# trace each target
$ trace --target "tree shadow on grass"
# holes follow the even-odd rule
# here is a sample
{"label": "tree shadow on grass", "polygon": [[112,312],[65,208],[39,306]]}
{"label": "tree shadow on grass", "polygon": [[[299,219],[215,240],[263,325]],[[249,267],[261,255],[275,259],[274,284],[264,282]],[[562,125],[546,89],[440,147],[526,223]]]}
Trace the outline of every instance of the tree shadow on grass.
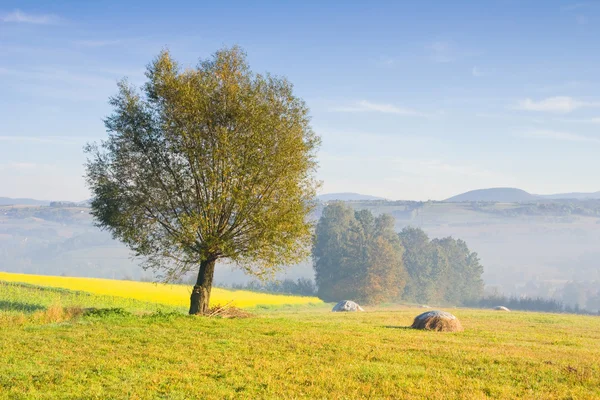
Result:
{"label": "tree shadow on grass", "polygon": [[11,301],[0,300],[0,311],[15,311],[28,313],[32,313],[36,311],[46,310],[46,307],[36,304],[25,303],[21,302]]}

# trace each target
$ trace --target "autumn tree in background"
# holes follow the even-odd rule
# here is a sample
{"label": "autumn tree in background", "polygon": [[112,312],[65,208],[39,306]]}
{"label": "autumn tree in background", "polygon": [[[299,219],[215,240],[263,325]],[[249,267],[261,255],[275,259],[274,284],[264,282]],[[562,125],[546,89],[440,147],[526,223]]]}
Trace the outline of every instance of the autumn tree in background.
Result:
{"label": "autumn tree in background", "polygon": [[443,280],[445,276],[448,267],[445,256],[442,254],[441,249],[431,243],[430,239],[424,231],[418,228],[406,227],[398,234],[405,249],[404,257],[404,265],[409,276],[409,280],[405,289],[404,298],[415,302],[422,303],[439,302],[443,300],[446,284]]}
{"label": "autumn tree in background", "polygon": [[318,289],[318,296],[327,301],[339,301],[345,299],[352,299],[366,303],[377,303],[396,300],[402,292],[407,278],[401,261],[403,250],[398,236],[394,230],[394,219],[386,214],[374,218],[370,211],[354,211],[348,206],[340,202],[335,202],[324,208],[322,216],[317,225],[313,247],[313,264],[315,271],[315,278]]}
{"label": "autumn tree in background", "polygon": [[304,102],[294,95],[291,84],[286,79],[252,73],[247,64],[245,53],[237,47],[217,51],[212,58],[200,62],[196,68],[182,69],[165,50],[149,66],[146,73],[147,81],[142,90],[137,90],[124,81],[119,84],[119,93],[109,101],[114,111],[105,121],[109,138],[99,145],[88,145],[87,181],[93,192],[92,213],[100,227],[107,229],[143,259],[146,267],[163,273],[166,281],[197,270],[197,279],[191,297],[190,314],[207,313],[216,260],[229,259],[248,273],[259,277],[272,273],[281,265],[299,262],[309,254],[311,230],[307,217],[314,201],[317,183],[313,177],[317,165],[315,153],[320,140],[310,128],[308,110]]}
{"label": "autumn tree in background", "polygon": [[406,227],[398,234],[405,249],[403,259],[409,277],[403,297],[407,300],[422,303],[439,303],[462,304],[482,297],[484,284],[482,279],[483,267],[480,263],[477,253],[470,251],[465,241],[449,237],[431,240],[424,231],[418,228]]}
{"label": "autumn tree in background", "polygon": [[482,277],[483,271],[483,267],[480,263],[477,253],[470,251],[466,242],[460,239],[455,239],[451,237],[432,240],[433,245],[442,250],[440,251],[444,256],[447,265],[445,279],[447,285],[444,289],[444,300],[452,304],[462,304],[468,301],[479,298],[483,295],[484,285]]}

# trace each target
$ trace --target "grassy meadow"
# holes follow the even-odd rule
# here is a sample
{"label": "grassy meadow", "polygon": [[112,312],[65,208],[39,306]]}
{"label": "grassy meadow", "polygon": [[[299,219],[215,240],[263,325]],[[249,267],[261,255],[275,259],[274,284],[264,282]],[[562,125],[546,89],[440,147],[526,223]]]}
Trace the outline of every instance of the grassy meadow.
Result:
{"label": "grassy meadow", "polygon": [[[344,399],[348,398],[481,399],[487,398],[576,399],[600,399],[600,317],[515,312],[508,313],[465,309],[450,309],[461,321],[466,331],[459,333],[424,332],[407,328],[422,309],[408,307],[369,309],[364,313],[331,313],[328,304],[279,307],[254,307],[252,317],[239,319],[193,317],[185,315],[182,307],[157,304],[134,299],[5,282],[0,284],[0,398],[15,399],[74,398],[78,399],[301,398]],[[85,315],[60,314],[56,308],[71,306],[119,308],[115,311]]]}

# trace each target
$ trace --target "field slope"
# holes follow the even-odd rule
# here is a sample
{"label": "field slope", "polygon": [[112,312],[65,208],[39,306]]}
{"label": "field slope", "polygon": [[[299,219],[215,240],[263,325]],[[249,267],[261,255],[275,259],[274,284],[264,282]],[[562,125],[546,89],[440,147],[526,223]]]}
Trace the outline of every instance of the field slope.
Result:
{"label": "field slope", "polygon": [[[66,277],[9,273],[0,272],[0,281],[28,283],[36,285],[82,291],[102,295],[114,296],[181,307],[189,307],[189,300],[192,286],[160,284],[145,282],[114,280],[93,278]],[[211,305],[221,304],[222,305],[230,303],[240,308],[253,307],[259,305],[283,305],[321,303],[318,298],[310,297],[276,295],[243,291],[236,291],[214,288],[211,295]]]}
{"label": "field slope", "polygon": [[[459,317],[466,330],[460,333],[439,333],[418,331],[407,328],[421,309],[373,310],[354,314],[330,313],[327,306],[264,311],[255,310],[252,318],[234,319],[195,317],[164,311],[152,314],[109,313],[103,316],[83,316],[57,323],[45,323],[35,316],[46,308],[50,300],[68,303],[73,293],[6,283],[0,286],[0,398],[48,399],[63,398],[131,399],[318,398],[336,399],[359,398],[459,399],[514,398],[546,399],[561,398],[586,399],[600,398],[600,317],[455,309],[449,310]],[[87,295],[87,301],[98,306],[104,303],[114,307],[127,300],[121,297]],[[35,304],[31,290],[39,290],[40,305],[15,311],[19,304]],[[135,302],[130,305],[133,310],[141,305]]]}

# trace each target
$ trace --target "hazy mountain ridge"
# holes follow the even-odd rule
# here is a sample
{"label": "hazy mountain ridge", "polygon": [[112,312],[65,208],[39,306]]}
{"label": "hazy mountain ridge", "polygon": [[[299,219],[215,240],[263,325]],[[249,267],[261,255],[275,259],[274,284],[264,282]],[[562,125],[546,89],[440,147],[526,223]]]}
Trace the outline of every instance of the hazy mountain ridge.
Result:
{"label": "hazy mountain ridge", "polygon": [[445,202],[493,202],[516,203],[544,200],[577,200],[600,199],[600,192],[586,193],[579,192],[543,195],[532,194],[524,190],[516,188],[488,188],[486,189],[479,189],[466,192],[446,199]]}
{"label": "hazy mountain ridge", "polygon": [[[348,201],[355,210],[368,209],[377,215],[383,213],[395,216],[397,232],[407,226],[420,227],[432,238],[452,237],[465,240],[471,249],[481,256],[486,284],[498,286],[505,293],[549,296],[555,285],[570,281],[600,281],[600,272],[597,261],[600,257],[600,200],[548,200],[526,203],[378,201]],[[58,206],[0,206],[0,270],[41,274],[141,279],[150,273],[144,272],[125,246],[111,238],[109,233],[94,227],[89,207]],[[215,278],[217,282],[230,284],[247,282],[250,278],[228,264],[218,266]],[[309,258],[304,263],[285,270],[278,277],[295,279],[301,277],[312,279],[314,275]],[[320,202],[311,217],[315,220],[319,218],[325,204]],[[534,292],[531,288],[532,284],[540,287]]]}
{"label": "hazy mountain ridge", "polygon": [[18,198],[0,197],[0,206],[15,205],[21,205],[42,206],[49,205],[51,201],[47,201],[25,198]]}

